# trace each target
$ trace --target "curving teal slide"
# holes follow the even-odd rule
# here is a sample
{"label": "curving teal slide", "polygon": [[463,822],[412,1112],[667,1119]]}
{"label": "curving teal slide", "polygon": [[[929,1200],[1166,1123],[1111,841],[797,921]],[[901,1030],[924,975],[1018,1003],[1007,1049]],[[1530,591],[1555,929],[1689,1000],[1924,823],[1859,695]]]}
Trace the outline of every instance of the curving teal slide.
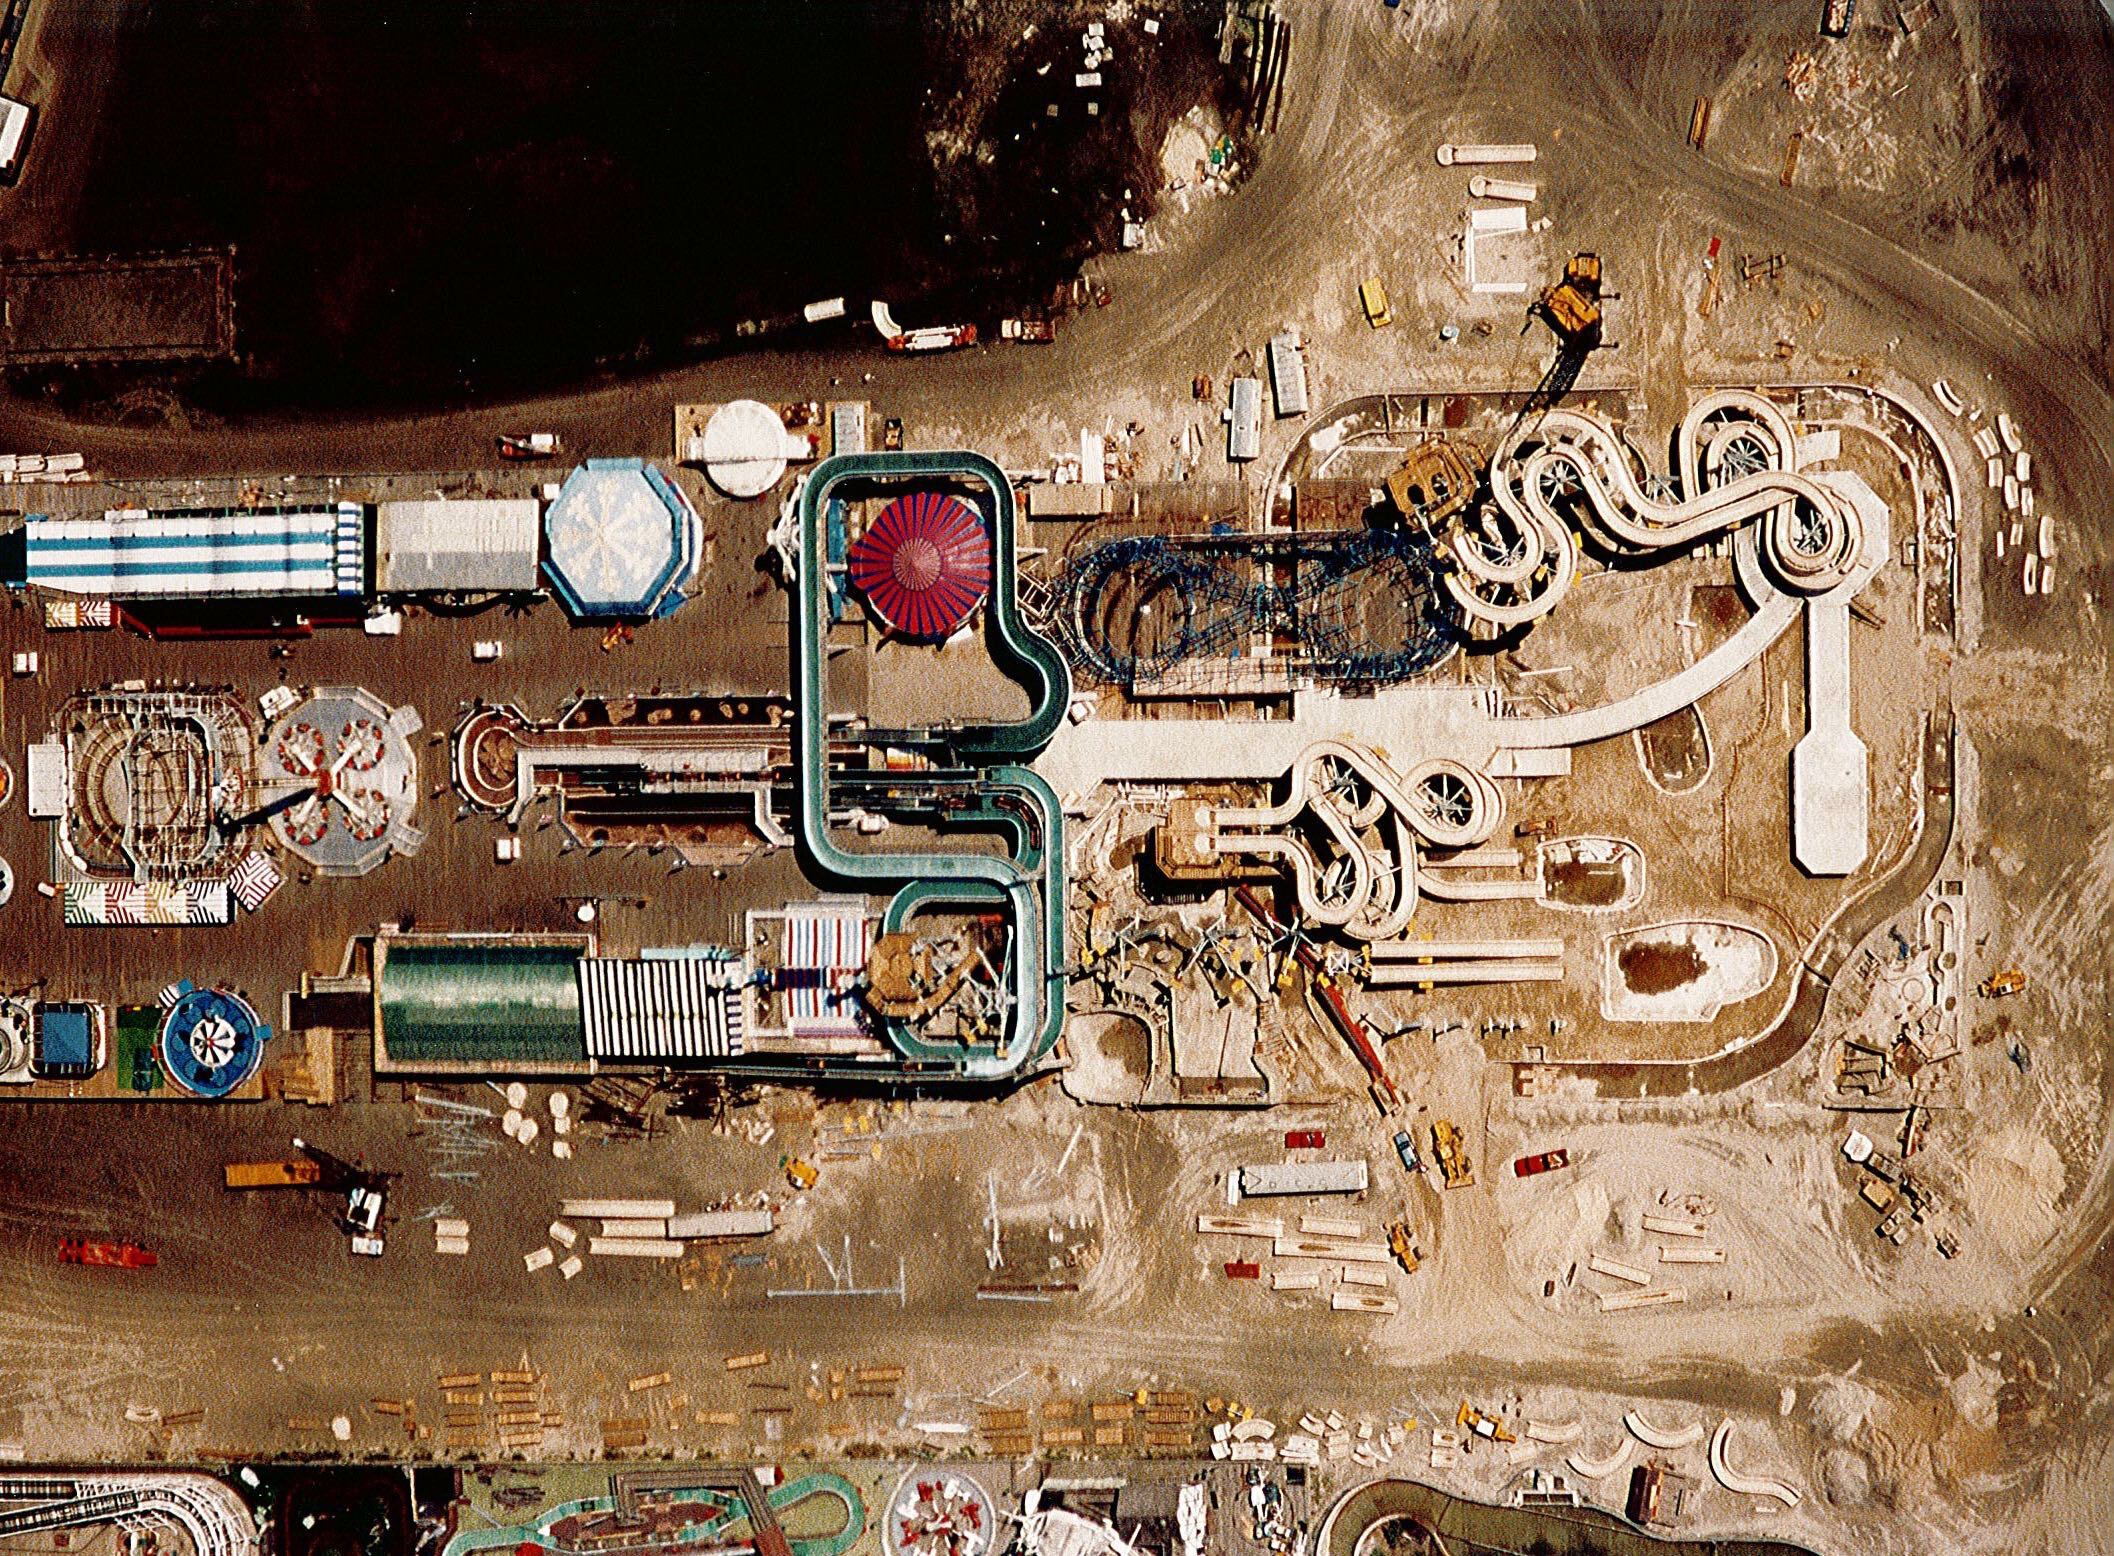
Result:
{"label": "curving teal slide", "polygon": [[[891,1024],[888,1037],[905,1059],[921,1068],[952,1064],[961,1079],[996,1083],[1020,1075],[1053,1045],[1063,1026],[1064,860],[1061,805],[1046,782],[1015,760],[1039,752],[1063,722],[1070,695],[1070,669],[1055,646],[1026,625],[1018,613],[1016,518],[1011,486],[995,462],[969,451],[841,455],[820,463],[803,489],[794,648],[800,777],[799,826],[803,846],[822,872],[867,888],[898,887],[884,917],[885,928],[900,928],[923,905],[1005,906],[1013,929],[1009,1011],[997,1045],[926,1044],[900,1024]],[[976,482],[989,493],[994,578],[987,616],[996,661],[1030,690],[1029,717],[1017,723],[862,733],[873,744],[919,748],[936,761],[931,770],[833,778],[828,765],[826,515],[833,490],[850,481],[919,477]],[[827,825],[833,784],[857,793],[859,803],[879,812],[997,829],[1009,839],[1008,858],[976,853],[854,853],[837,846]]]}

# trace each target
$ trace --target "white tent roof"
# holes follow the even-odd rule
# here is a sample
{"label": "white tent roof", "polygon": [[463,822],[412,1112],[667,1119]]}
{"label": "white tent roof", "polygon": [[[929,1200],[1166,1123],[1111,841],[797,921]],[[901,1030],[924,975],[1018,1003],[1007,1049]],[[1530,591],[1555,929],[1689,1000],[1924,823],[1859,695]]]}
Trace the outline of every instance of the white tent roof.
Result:
{"label": "white tent roof", "polygon": [[744,499],[760,496],[777,483],[787,468],[785,428],[779,416],[768,406],[753,400],[736,400],[716,410],[705,428],[699,453],[714,484],[729,496]]}

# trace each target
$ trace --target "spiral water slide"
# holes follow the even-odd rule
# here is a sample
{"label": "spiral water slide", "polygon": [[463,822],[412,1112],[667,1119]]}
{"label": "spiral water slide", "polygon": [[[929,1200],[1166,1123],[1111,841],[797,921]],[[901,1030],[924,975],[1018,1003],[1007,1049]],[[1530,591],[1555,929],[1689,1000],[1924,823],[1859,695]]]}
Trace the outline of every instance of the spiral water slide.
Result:
{"label": "spiral water slide", "polygon": [[[1502,815],[1502,796],[1495,783],[1478,769],[1448,759],[1430,759],[1400,777],[1374,754],[1344,740],[1323,739],[1305,748],[1291,770],[1287,795],[1280,804],[1257,807],[1207,807],[1198,812],[1204,851],[1273,859],[1291,870],[1302,913],[1312,922],[1340,929],[1354,939],[1373,941],[1396,938],[1408,927],[1421,892],[1432,892],[1433,880],[1418,870],[1419,848],[1468,848],[1488,839]],[[1310,810],[1335,848],[1334,860],[1324,863],[1292,828]],[[1369,835],[1384,823],[1389,844],[1381,847]],[[1445,896],[1475,890],[1475,886],[1440,887]]]}
{"label": "spiral water slide", "polygon": [[0,1479],[0,1501],[26,1503],[0,1515],[0,1538],[103,1523],[116,1523],[130,1527],[161,1520],[181,1528],[197,1556],[257,1556],[257,1532],[247,1508],[231,1488],[209,1476],[180,1472],[55,1478],[19,1476]]}
{"label": "spiral water slide", "polygon": [[1690,408],[1677,433],[1676,475],[1687,497],[1677,502],[1647,494],[1616,431],[1599,417],[1571,410],[1553,409],[1512,431],[1492,459],[1489,482],[1494,504],[1454,528],[1449,545],[1459,569],[1444,579],[1450,595],[1467,615],[1501,629],[1532,622],[1555,608],[1575,581],[1578,556],[1572,525],[1574,513],[1587,516],[1604,540],[1642,555],[1679,549],[1761,518],[1761,550],[1772,580],[1786,592],[1816,596],[1851,577],[1864,548],[1861,523],[1853,506],[1829,487],[1796,471],[1796,434],[1781,409],[1762,396],[1739,389],[1706,394]]}

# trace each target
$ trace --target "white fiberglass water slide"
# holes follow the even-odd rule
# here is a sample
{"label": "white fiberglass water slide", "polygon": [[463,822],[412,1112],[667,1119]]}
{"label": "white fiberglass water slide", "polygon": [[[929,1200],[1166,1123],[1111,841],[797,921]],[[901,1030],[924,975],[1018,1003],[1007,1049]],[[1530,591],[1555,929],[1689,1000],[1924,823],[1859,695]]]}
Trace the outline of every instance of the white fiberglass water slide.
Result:
{"label": "white fiberglass water slide", "polygon": [[1659,1428],[1634,1409],[1625,1414],[1623,1419],[1626,1427],[1638,1440],[1649,1446],[1666,1451],[1674,1451],[1701,1441],[1706,1430],[1700,1423],[1679,1429]]}
{"label": "white fiberglass water slide", "polygon": [[[1292,766],[1287,797],[1276,806],[1203,808],[1198,813],[1202,851],[1279,860],[1291,871],[1303,915],[1366,942],[1400,936],[1414,915],[1420,888],[1429,886],[1416,867],[1419,847],[1467,848],[1486,840],[1502,816],[1502,796],[1494,781],[1468,764],[1435,757],[1398,776],[1374,754],[1345,741],[1325,739],[1308,746]],[[1310,810],[1334,846],[1335,856],[1324,863],[1292,828]],[[1384,825],[1389,841],[1384,848],[1364,835]],[[1448,886],[1449,895],[1476,889],[1477,882]]]}
{"label": "white fiberglass water slide", "polygon": [[1590,1459],[1582,1448],[1573,1450],[1565,1460],[1575,1472],[1585,1479],[1597,1481],[1612,1475],[1628,1463],[1634,1447],[1632,1440],[1625,1436],[1618,1440],[1617,1448],[1604,1459]]}
{"label": "white fiberglass water slide", "polygon": [[1444,579],[1449,593],[1467,615],[1501,629],[1534,621],[1556,607],[1576,578],[1578,555],[1572,524],[1583,518],[1619,549],[1647,553],[1678,549],[1762,518],[1761,549],[1774,583],[1788,592],[1811,596],[1838,586],[1856,570],[1863,550],[1862,526],[1855,508],[1830,487],[1796,471],[1797,437],[1781,409],[1758,393],[1726,389],[1704,396],[1691,407],[1677,434],[1676,476],[1686,497],[1680,502],[1652,495],[1641,484],[1628,449],[1609,422],[1578,411],[1551,409],[1514,429],[1492,458],[1489,480],[1494,504],[1458,522],[1446,537],[1458,569]]}
{"label": "white fiberglass water slide", "polygon": [[1733,1427],[1732,1419],[1728,1418],[1721,1422],[1712,1437],[1709,1450],[1709,1463],[1714,1476],[1729,1490],[1742,1495],[1773,1497],[1788,1507],[1796,1507],[1801,1499],[1800,1493],[1784,1482],[1768,1478],[1742,1475],[1734,1471],[1725,1460],[1725,1448]]}

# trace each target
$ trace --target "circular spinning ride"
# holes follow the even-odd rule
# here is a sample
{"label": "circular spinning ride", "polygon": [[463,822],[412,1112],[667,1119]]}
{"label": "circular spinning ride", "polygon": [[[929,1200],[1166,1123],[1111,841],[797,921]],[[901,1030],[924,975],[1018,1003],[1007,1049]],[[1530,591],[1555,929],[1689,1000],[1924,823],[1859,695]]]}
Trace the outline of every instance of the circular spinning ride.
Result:
{"label": "circular spinning ride", "polygon": [[981,518],[962,499],[926,489],[894,499],[849,550],[847,561],[851,579],[886,625],[903,635],[924,640],[942,640],[958,630],[989,592],[992,576],[990,536]]}
{"label": "circular spinning ride", "polygon": [[991,1547],[999,1521],[989,1495],[978,1482],[963,1474],[940,1471],[920,1465],[905,1473],[891,1499],[883,1533],[887,1556],[985,1556]]}
{"label": "circular spinning ride", "polygon": [[181,1089],[208,1099],[224,1097],[248,1081],[258,1068],[271,1029],[261,1022],[253,1008],[238,995],[223,989],[193,988],[179,996],[166,1012],[160,1032],[159,1053],[163,1067]]}
{"label": "circular spinning ride", "polygon": [[416,804],[416,760],[406,737],[419,726],[415,714],[387,707],[362,688],[323,688],[292,709],[268,734],[260,763],[264,810],[279,841],[322,874],[359,875],[381,863],[393,849],[416,837],[409,820]]}

